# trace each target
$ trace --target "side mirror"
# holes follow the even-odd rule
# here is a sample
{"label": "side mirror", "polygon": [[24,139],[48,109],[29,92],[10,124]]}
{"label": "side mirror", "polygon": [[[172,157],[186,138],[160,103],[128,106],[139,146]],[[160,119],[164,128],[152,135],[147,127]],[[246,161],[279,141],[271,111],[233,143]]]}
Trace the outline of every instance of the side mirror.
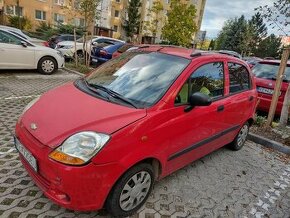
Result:
{"label": "side mirror", "polygon": [[185,108],[185,112],[189,112],[191,110],[196,106],[209,106],[212,102],[211,98],[207,95],[200,92],[197,92],[191,95],[189,100],[190,106],[189,106]]}
{"label": "side mirror", "polygon": [[211,98],[207,95],[200,92],[197,92],[193,94],[190,97],[189,102],[191,106],[208,106],[212,103]]}
{"label": "side mirror", "polygon": [[28,45],[25,41],[21,41],[21,44],[23,47],[27,47]]}

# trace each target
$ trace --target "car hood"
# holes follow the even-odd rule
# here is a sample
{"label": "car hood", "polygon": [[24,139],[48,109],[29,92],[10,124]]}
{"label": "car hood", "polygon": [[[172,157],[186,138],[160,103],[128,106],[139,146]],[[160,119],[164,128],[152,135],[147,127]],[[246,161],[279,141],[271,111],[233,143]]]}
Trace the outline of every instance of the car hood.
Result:
{"label": "car hood", "polygon": [[[26,111],[21,119],[21,124],[38,140],[43,144],[53,148],[61,144],[68,137],[78,132],[85,131],[92,131],[111,134],[128,125],[146,116],[146,109],[137,109],[124,106],[108,102],[89,95],[79,90],[71,83],[52,90],[43,95],[28,111]],[[35,129],[30,126],[35,124],[38,127]]]}
{"label": "car hood", "polygon": [[[61,45],[72,45],[73,47],[74,43],[73,41],[63,41],[56,44]],[[77,43],[78,43],[78,42],[77,41]]]}

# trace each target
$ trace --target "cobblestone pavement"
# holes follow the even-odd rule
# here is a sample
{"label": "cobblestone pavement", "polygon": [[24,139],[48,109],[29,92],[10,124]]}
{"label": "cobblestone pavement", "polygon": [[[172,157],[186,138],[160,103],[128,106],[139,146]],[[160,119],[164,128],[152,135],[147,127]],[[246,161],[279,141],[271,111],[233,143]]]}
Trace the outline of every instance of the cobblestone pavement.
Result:
{"label": "cobblestone pavement", "polygon": [[[286,157],[273,151],[266,150],[257,144],[247,142],[245,147],[241,151],[235,152],[223,148],[197,161],[156,183],[153,191],[146,204],[134,217],[160,217],[164,218],[171,217],[280,217],[290,218],[290,166]],[[50,89],[77,78],[79,76],[62,71],[50,76],[45,76],[32,72],[19,72],[15,71],[7,72],[0,71],[0,217],[110,217],[105,211],[84,213],[76,212],[64,209],[54,204],[48,199],[43,194],[34,184],[20,163],[17,152],[14,148],[12,137],[15,123],[27,103],[37,96]]]}

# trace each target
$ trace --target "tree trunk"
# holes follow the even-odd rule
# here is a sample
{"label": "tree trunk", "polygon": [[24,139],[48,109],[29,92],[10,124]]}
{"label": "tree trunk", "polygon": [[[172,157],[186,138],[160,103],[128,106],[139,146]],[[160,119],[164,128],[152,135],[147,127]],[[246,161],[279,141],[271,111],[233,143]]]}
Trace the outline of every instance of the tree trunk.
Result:
{"label": "tree trunk", "polygon": [[76,30],[74,27],[74,44],[75,50],[74,48],[75,53],[74,51],[75,61],[75,66],[78,67],[78,58],[76,44]]}
{"label": "tree trunk", "polygon": [[287,90],[287,91],[284,98],[283,105],[280,118],[279,126],[282,127],[286,127],[288,119],[289,112],[290,98],[290,85],[289,83]]}
{"label": "tree trunk", "polygon": [[277,74],[276,80],[275,87],[272,99],[271,104],[269,111],[268,117],[266,125],[269,126],[270,126],[273,120],[275,113],[277,105],[281,87],[282,83],[283,75],[284,75],[287,64],[287,59],[288,61],[290,50],[290,46],[289,48],[285,48],[283,51],[282,57],[278,73]]}

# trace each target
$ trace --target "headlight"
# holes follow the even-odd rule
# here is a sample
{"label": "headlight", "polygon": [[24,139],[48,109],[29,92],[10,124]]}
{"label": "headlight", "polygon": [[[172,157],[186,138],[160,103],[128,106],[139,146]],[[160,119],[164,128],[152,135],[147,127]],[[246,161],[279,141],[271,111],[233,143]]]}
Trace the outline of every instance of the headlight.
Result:
{"label": "headlight", "polygon": [[57,54],[62,57],[63,57],[63,54],[59,51],[57,51]]}
{"label": "headlight", "polygon": [[81,165],[89,161],[92,157],[98,153],[107,142],[111,136],[101,133],[97,133],[90,131],[81,132],[74,135],[65,140],[63,144],[49,154],[49,157],[57,161],[65,164],[76,165]]}
{"label": "headlight", "polygon": [[23,114],[33,106],[40,98],[40,96],[39,96],[27,104],[22,113]]}

